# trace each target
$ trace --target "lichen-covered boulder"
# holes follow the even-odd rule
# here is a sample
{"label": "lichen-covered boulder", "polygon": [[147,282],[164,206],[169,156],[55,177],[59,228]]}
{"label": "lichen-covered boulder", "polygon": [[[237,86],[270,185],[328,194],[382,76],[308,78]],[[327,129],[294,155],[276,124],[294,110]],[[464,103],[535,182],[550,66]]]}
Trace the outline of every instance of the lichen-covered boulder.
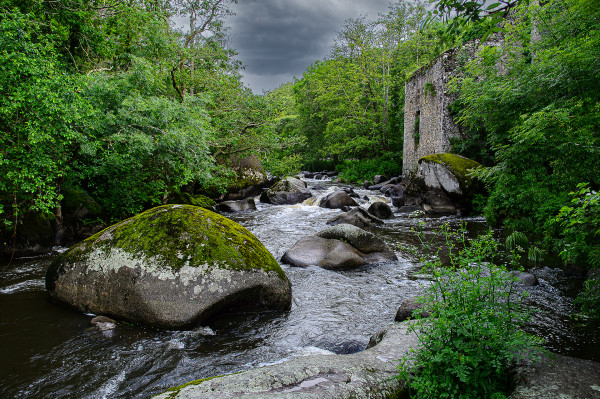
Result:
{"label": "lichen-covered boulder", "polygon": [[332,209],[340,209],[346,206],[358,206],[358,204],[346,191],[340,190],[329,194],[322,199],[319,205],[320,207]]}
{"label": "lichen-covered boulder", "polygon": [[327,225],[350,224],[359,227],[367,227],[375,225],[382,225],[383,221],[368,212],[368,211],[361,207],[355,207],[348,211],[337,216],[327,221]]}
{"label": "lichen-covered boulder", "polygon": [[380,219],[389,219],[394,217],[393,213],[389,205],[385,203],[380,201],[375,201],[377,202],[372,203],[368,209],[368,213]]}
{"label": "lichen-covered boulder", "polygon": [[278,182],[269,189],[263,192],[260,197],[260,201],[264,203],[269,203],[277,205],[292,204],[300,203],[309,198],[312,197],[312,193],[308,190],[305,182],[293,177],[286,177]]}
{"label": "lichen-covered boulder", "polygon": [[119,319],[169,328],[184,328],[194,326],[225,309],[289,309],[291,302],[291,285],[277,262],[264,246],[246,229],[225,217],[199,207],[184,205],[167,205],[152,209],[107,228],[73,247],[53,261],[46,274],[46,288],[53,299],[67,304],[81,311],[105,315]]}
{"label": "lichen-covered boulder", "polygon": [[314,265],[329,269],[345,269],[357,267],[372,263],[397,260],[395,253],[380,239],[371,233],[349,224],[341,224],[326,229],[313,236],[304,237],[292,246],[282,257],[281,261],[293,266],[304,267]]}
{"label": "lichen-covered boulder", "polygon": [[469,213],[474,195],[483,190],[477,179],[471,176],[470,172],[482,166],[477,162],[459,155],[445,153],[429,155],[422,158],[418,161],[419,166],[417,172],[410,180],[405,193],[408,205],[421,205],[428,212],[442,214]]}

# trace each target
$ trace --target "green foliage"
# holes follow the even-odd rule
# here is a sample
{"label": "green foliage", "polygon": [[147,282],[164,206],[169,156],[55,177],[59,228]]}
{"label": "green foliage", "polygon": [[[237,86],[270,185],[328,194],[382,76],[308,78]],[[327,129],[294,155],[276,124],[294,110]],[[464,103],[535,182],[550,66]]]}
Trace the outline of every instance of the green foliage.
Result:
{"label": "green foliage", "polygon": [[24,214],[31,211],[49,215],[60,202],[60,181],[68,174],[72,157],[72,147],[80,135],[73,127],[76,120],[87,112],[76,89],[78,79],[62,72],[56,53],[51,45],[41,34],[38,25],[28,16],[17,11],[9,12],[1,11],[0,16],[0,175],[0,211],[6,227],[14,228]]}
{"label": "green foliage", "polygon": [[589,184],[585,183],[577,184],[577,191],[568,193],[572,196],[571,205],[562,207],[553,221],[560,226],[560,233],[563,238],[562,249],[560,253],[561,258],[566,262],[573,262],[597,268],[600,267],[600,194],[596,191],[590,189]]}
{"label": "green foliage", "polygon": [[[538,352],[532,350],[540,341],[519,330],[529,318],[520,304],[525,294],[519,294],[514,288],[516,278],[509,273],[505,266],[493,264],[498,251],[498,245],[490,232],[469,241],[464,228],[453,234],[445,224],[434,237],[426,240],[422,232],[418,234],[425,251],[421,257],[426,272],[432,274],[432,280],[421,298],[424,308],[414,312],[417,322],[410,327],[418,335],[419,345],[417,350],[401,359],[399,379],[405,380],[414,398],[503,398],[508,389],[510,365],[522,356],[536,358]],[[445,242],[449,266],[442,265],[440,248],[435,253],[433,242],[440,234]],[[431,315],[425,319],[419,315],[425,310]]]}
{"label": "green foliage", "polygon": [[580,306],[582,314],[587,317],[594,319],[600,319],[600,269],[595,269],[591,276],[584,284],[584,290],[576,297],[575,303]]}
{"label": "green foliage", "polygon": [[337,170],[340,172],[339,175],[343,180],[349,182],[362,183],[362,181],[371,179],[372,180],[375,175],[381,175],[390,176],[399,175],[401,171],[401,157],[394,153],[387,153],[377,158],[362,160],[346,160],[337,165]]}
{"label": "green foliage", "polygon": [[587,181],[594,187],[600,184],[600,169],[596,160],[600,154],[600,137],[597,133],[600,126],[600,71],[597,67],[597,61],[600,56],[600,34],[597,23],[600,13],[599,9],[574,0],[553,0],[540,7],[534,4],[519,7],[513,18],[505,23],[503,29],[507,45],[502,47],[484,47],[479,53],[477,59],[466,65],[462,76],[454,81],[460,97],[457,104],[453,109],[468,141],[454,147],[490,167],[479,169],[478,174],[487,184],[490,194],[485,210],[486,219],[493,224],[503,224],[511,230],[532,234],[546,232],[548,246],[557,246],[558,224],[552,222],[562,207],[568,204],[570,191],[580,182]]}

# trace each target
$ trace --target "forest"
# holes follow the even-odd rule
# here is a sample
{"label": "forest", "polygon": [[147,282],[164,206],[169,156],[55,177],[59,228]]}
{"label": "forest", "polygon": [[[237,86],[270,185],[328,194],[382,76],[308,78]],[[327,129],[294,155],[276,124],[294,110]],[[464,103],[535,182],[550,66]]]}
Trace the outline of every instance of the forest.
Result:
{"label": "forest", "polygon": [[[81,223],[104,227],[154,207],[197,196],[214,199],[234,189],[239,179],[235,165],[243,157],[257,158],[270,176],[292,176],[304,171],[337,171],[342,183],[359,184],[377,175],[398,176],[402,174],[405,85],[418,70],[428,66],[447,50],[474,43],[481,46],[474,59],[463,59],[449,87],[456,99],[449,107],[461,136],[452,142],[452,151],[484,165],[472,174],[484,184],[486,192],[473,203],[475,215],[483,215],[488,226],[501,229],[513,249],[535,263],[544,258],[559,258],[562,263],[585,271],[600,268],[600,8],[595,0],[501,0],[497,3],[459,0],[395,1],[384,14],[347,19],[325,59],[316,60],[299,77],[263,94],[253,93],[242,81],[244,63],[230,46],[226,19],[235,0],[0,0],[0,244],[4,254],[13,254],[18,236],[32,218],[59,223],[75,192],[95,207]],[[576,301],[582,318],[600,319],[600,273],[591,273]],[[499,249],[490,235],[473,252],[479,261]],[[490,37],[502,37],[504,46],[485,46]]]}

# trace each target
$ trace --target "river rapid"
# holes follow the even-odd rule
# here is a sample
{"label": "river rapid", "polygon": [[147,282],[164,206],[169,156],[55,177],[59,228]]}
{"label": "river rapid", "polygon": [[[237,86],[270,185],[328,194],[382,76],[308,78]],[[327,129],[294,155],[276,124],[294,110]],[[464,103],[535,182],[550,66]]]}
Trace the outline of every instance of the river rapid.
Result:
{"label": "river rapid", "polygon": [[[383,226],[371,230],[383,239],[397,253],[399,260],[342,272],[325,270],[317,267],[299,268],[281,265],[293,284],[293,303],[290,311],[283,313],[248,313],[221,317],[192,331],[162,331],[139,326],[119,325],[116,329],[102,332],[90,324],[91,315],[85,315],[51,302],[44,288],[44,275],[53,255],[17,260],[10,265],[0,265],[0,388],[0,398],[147,398],[168,388],[191,380],[241,371],[314,353],[353,353],[364,349],[371,335],[392,322],[401,300],[418,293],[427,280],[419,274],[420,268],[405,249],[418,243],[414,230],[421,219],[426,235],[445,222],[456,228],[466,222],[471,237],[487,229],[484,219],[450,217],[414,219],[402,214],[397,214]],[[541,283],[532,289],[528,301],[537,307],[530,331],[544,337],[548,348],[562,354],[600,361],[596,326],[578,325],[568,316],[574,312],[573,298],[582,283],[581,277],[547,265],[539,265],[533,271]],[[320,208],[310,199],[301,205],[276,206],[257,203],[258,210],[229,216],[253,232],[277,259],[300,238],[325,229],[326,221],[341,211]],[[319,197],[339,187],[329,182],[308,180],[309,188],[318,185],[326,189],[312,192]],[[369,200],[361,200],[365,208],[374,200],[389,200],[375,192],[354,188],[361,197],[368,196]]]}

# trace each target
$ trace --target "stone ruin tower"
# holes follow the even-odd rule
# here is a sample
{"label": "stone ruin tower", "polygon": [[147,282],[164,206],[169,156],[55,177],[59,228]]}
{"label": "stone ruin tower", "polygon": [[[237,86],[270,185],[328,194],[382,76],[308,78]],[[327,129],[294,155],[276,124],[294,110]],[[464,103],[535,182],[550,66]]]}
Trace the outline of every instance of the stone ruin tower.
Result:
{"label": "stone ruin tower", "polygon": [[403,173],[406,178],[418,168],[418,159],[428,155],[450,152],[451,148],[450,139],[459,137],[459,130],[452,120],[448,106],[456,100],[457,94],[449,93],[448,85],[458,66],[458,59],[463,54],[463,50],[457,49],[451,49],[438,56],[431,64],[416,71],[412,77],[405,85]]}

